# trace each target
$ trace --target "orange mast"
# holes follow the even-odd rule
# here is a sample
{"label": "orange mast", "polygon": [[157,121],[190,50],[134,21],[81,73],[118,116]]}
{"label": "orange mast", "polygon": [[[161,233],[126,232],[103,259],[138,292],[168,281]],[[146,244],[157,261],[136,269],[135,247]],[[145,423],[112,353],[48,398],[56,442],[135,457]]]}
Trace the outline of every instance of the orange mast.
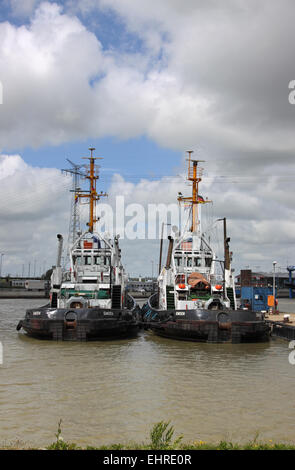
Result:
{"label": "orange mast", "polygon": [[91,157],[82,157],[90,160],[88,174],[86,177],[90,182],[90,190],[86,191],[78,190],[75,195],[75,199],[84,198],[89,198],[89,221],[87,224],[89,228],[89,232],[93,234],[94,225],[98,219],[96,217],[96,202],[102,197],[108,194],[104,193],[97,194],[96,187],[96,180],[99,179],[99,176],[95,174],[95,160],[103,158],[101,157],[93,157],[93,151],[96,149],[91,147],[89,149],[91,153]]}
{"label": "orange mast", "polygon": [[188,175],[187,180],[192,182],[192,196],[188,197],[183,197],[181,194],[178,198],[178,202],[189,202],[192,207],[192,217],[191,232],[197,232],[198,227],[199,223],[198,210],[198,204],[208,203],[206,202],[212,202],[199,197],[199,184],[202,180],[201,175],[202,177],[202,169],[198,169],[198,162],[205,162],[202,160],[192,160],[190,155],[194,152],[190,150],[186,152],[189,154],[188,163]]}

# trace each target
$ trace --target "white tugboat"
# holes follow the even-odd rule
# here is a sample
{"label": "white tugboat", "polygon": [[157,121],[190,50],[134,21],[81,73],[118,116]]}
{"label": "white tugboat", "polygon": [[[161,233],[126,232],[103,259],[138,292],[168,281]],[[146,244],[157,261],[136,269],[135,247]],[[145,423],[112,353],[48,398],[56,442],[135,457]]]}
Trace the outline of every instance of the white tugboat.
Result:
{"label": "white tugboat", "polygon": [[139,328],[137,317],[138,308],[134,300],[126,291],[126,284],[127,278],[121,260],[121,251],[119,247],[119,235],[112,239],[104,234],[94,232],[96,220],[96,201],[106,194],[96,192],[96,181],[98,177],[95,170],[95,158],[93,154],[94,148],[91,148],[90,162],[87,177],[90,183],[90,189],[86,191],[78,190],[75,194],[75,199],[87,198],[89,202],[89,215],[88,230],[78,236],[70,249],[70,269],[67,273],[62,270],[61,261],[63,242],[62,234],[57,235],[58,241],[58,248],[57,261],[51,277],[50,305],[34,310],[27,310],[25,318],[18,325],[17,329],[23,328],[30,336],[59,340],[76,340],[80,341],[128,337],[136,335]]}
{"label": "white tugboat", "polygon": [[[267,340],[269,336],[269,328],[264,319],[262,314],[251,311],[238,310],[235,294],[234,278],[231,267],[231,258],[229,250],[229,240],[226,233],[226,219],[223,219],[224,227],[224,260],[220,263],[201,228],[199,210],[199,205],[209,202],[199,195],[199,184],[202,179],[202,171],[198,166],[200,161],[191,159],[191,151],[189,151],[187,180],[192,184],[192,196],[184,197],[179,193],[178,201],[190,206],[190,215],[189,226],[180,234],[176,229],[173,236],[169,236],[169,244],[166,264],[160,272],[158,279],[158,290],[143,307],[143,325],[159,335],[182,340],[217,342],[234,342]],[[223,275],[217,275],[217,263],[222,265]]]}

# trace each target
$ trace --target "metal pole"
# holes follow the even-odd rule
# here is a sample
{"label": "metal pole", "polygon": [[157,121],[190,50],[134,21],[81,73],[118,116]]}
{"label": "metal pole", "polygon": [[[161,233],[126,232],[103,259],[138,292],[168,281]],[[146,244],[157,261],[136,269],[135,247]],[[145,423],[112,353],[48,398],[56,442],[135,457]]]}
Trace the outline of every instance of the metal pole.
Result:
{"label": "metal pole", "polygon": [[[289,270],[289,283],[291,286],[292,282],[292,272],[290,268]],[[289,297],[291,300],[292,296],[292,289],[290,286],[289,291]]]}
{"label": "metal pole", "polygon": [[199,223],[198,218],[198,206],[197,201],[198,191],[197,170],[197,165],[198,163],[194,161],[193,164],[193,182],[192,189],[193,187],[192,204],[192,233],[196,232],[196,225]]}
{"label": "metal pole", "polygon": [[0,266],[0,279],[2,275],[2,259],[4,255],[5,254],[1,253]]}
{"label": "metal pole", "polygon": [[228,262],[227,255],[227,244],[226,240],[227,236],[226,229],[226,218],[223,218],[223,222],[224,238],[224,257],[223,282],[223,297],[225,300],[226,296],[226,277],[225,279],[226,273],[226,269],[228,269],[227,260]]}
{"label": "metal pole", "polygon": [[274,313],[276,312],[275,291],[275,267],[277,263],[276,261],[273,261],[273,291],[274,307]]}
{"label": "metal pole", "polygon": [[160,276],[161,268],[162,255],[163,239],[163,234],[164,226],[164,222],[162,222],[161,238],[160,243],[160,247],[159,264],[159,269],[158,273]]}
{"label": "metal pole", "polygon": [[158,264],[158,274],[160,275],[162,264],[162,257],[163,241],[164,229],[164,225],[169,226],[171,226],[171,223],[166,223],[162,222],[161,236],[160,245],[159,266]]}
{"label": "metal pole", "polygon": [[62,252],[63,244],[63,236],[61,234],[57,234],[58,244],[57,256],[56,267],[61,267]]}
{"label": "metal pole", "polygon": [[166,270],[170,269],[173,246],[174,239],[170,236],[168,236],[169,243],[167,256],[166,265]]}
{"label": "metal pole", "polygon": [[94,177],[94,158],[92,157],[92,153],[94,149],[95,148],[91,148],[90,169],[90,177],[89,175],[90,183],[90,192],[89,221],[90,219],[89,225],[89,229],[90,233],[93,233],[94,225],[94,221],[96,221],[96,217],[94,213],[95,207],[95,199],[96,193],[94,183],[95,182]]}

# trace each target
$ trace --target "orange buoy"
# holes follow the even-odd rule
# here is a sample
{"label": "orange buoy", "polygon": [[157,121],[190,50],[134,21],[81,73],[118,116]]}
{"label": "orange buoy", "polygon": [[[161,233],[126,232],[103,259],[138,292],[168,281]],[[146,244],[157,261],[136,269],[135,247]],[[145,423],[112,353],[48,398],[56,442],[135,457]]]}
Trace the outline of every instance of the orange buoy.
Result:
{"label": "orange buoy", "polygon": [[181,289],[185,289],[186,287],[186,285],[184,284],[180,284],[177,286]]}
{"label": "orange buoy", "polygon": [[215,285],[215,289],[218,290],[220,290],[224,287],[221,285]]}

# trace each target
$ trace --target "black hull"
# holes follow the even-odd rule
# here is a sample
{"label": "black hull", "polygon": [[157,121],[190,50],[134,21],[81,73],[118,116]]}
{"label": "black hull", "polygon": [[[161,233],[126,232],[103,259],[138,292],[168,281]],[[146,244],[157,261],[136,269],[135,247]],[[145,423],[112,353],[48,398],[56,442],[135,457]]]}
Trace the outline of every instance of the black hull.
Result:
{"label": "black hull", "polygon": [[17,327],[18,332],[22,327],[29,336],[39,339],[43,339],[61,341],[91,341],[130,338],[137,336],[140,326],[137,317],[137,309],[132,310],[122,309],[123,310],[93,308],[75,309],[57,309],[46,306],[38,309],[31,309],[26,311],[25,319],[20,321]]}
{"label": "black hull", "polygon": [[264,319],[262,314],[252,311],[246,310],[208,310],[204,309],[186,310],[170,310],[162,311],[153,306],[156,299],[153,295],[142,309],[141,327],[152,330],[157,335],[168,338],[186,341],[217,343],[223,343],[264,342],[269,340],[270,336],[270,327]]}

